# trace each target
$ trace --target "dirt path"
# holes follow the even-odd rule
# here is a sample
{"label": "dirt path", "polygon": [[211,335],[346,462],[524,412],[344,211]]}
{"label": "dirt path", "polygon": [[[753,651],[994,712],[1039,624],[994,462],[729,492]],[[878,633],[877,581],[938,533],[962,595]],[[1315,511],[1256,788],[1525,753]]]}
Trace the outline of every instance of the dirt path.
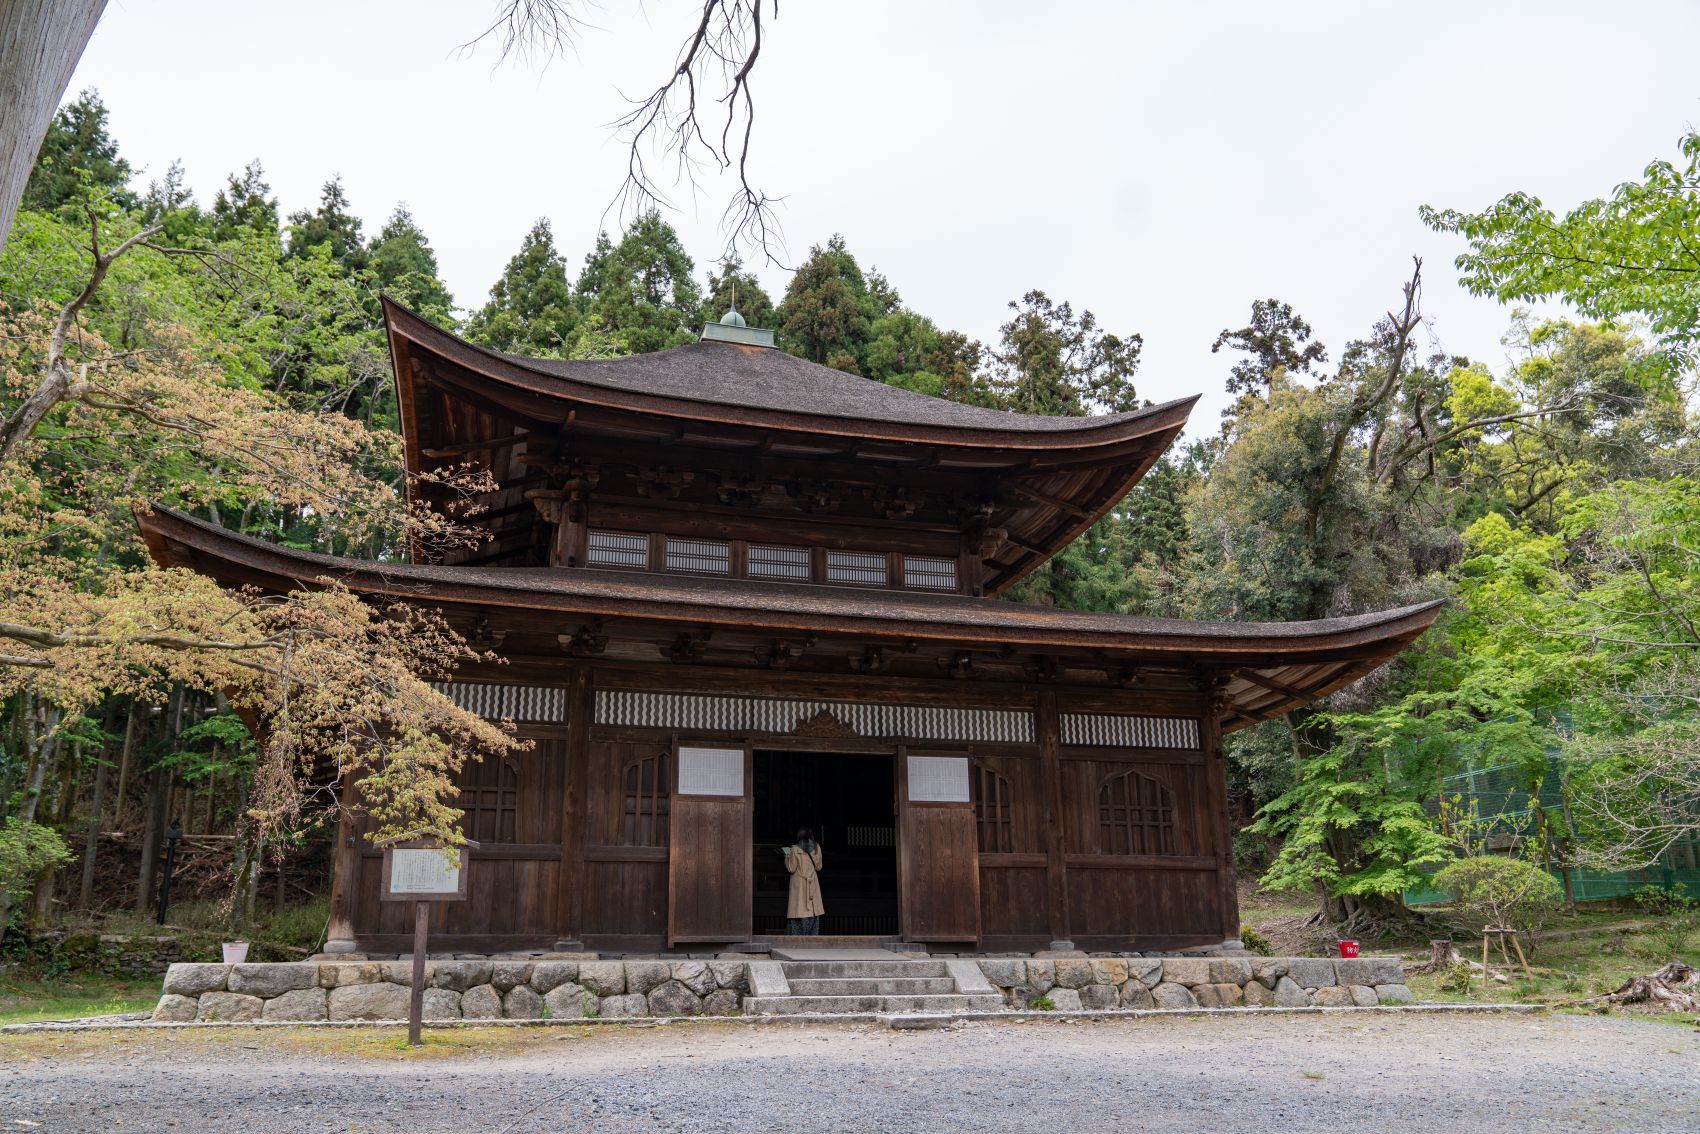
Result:
{"label": "dirt path", "polygon": [[367,1134],[505,1134],[746,1131],[768,1132],[1033,1131],[1297,1132],[1605,1131],[1684,1132],[1700,1129],[1700,1032],[1630,1018],[1405,1016],[1363,1015],[980,1025],[944,1032],[900,1033],[868,1026],[748,1028],[728,1025],[449,1032],[423,1055],[403,1055],[390,1033],[328,1031],[83,1033],[0,1037],[0,1131],[184,1130],[272,1134],[313,1131]]}

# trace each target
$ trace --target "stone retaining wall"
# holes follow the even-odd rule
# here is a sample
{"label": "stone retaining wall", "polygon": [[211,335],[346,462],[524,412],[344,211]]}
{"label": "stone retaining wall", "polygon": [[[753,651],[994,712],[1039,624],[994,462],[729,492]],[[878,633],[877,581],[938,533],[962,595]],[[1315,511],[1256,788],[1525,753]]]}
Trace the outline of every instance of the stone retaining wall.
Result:
{"label": "stone retaining wall", "polygon": [[[745,961],[454,960],[428,962],[423,1014],[428,1020],[730,1015],[739,1012],[750,982]],[[152,1015],[155,1021],[297,1021],[400,1020],[408,1016],[412,961],[259,964],[172,964],[165,974],[163,994]]]}
{"label": "stone retaining wall", "polygon": [[1412,1002],[1399,959],[1374,957],[1353,959],[1240,957],[1090,958],[1059,957],[1047,959],[978,959],[981,970],[1012,1007],[1025,1008],[1044,997],[1053,1010],[1140,1008],[1363,1006]]}

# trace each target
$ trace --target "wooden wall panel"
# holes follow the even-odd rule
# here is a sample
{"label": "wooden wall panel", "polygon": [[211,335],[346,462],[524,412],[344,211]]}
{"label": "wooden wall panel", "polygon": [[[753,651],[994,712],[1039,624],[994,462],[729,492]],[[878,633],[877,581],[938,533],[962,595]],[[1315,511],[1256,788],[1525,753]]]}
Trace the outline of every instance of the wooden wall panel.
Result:
{"label": "wooden wall panel", "polygon": [[585,896],[580,933],[585,938],[649,937],[659,943],[665,935],[667,919],[667,863],[663,857],[648,861],[596,861],[593,850],[586,853],[584,884]]}
{"label": "wooden wall panel", "polygon": [[[673,802],[673,825],[667,870],[670,907],[669,942],[735,942],[748,940],[752,926],[753,875],[751,822],[752,808],[748,795],[737,798],[676,797]],[[748,792],[748,770],[744,779]]]}
{"label": "wooden wall panel", "polygon": [[1007,865],[997,856],[981,855],[980,860],[981,941],[1005,937],[1028,937],[1048,939],[1049,930],[1046,913],[1046,869],[1043,855],[1009,856],[1012,861],[1030,861],[1032,865]]}

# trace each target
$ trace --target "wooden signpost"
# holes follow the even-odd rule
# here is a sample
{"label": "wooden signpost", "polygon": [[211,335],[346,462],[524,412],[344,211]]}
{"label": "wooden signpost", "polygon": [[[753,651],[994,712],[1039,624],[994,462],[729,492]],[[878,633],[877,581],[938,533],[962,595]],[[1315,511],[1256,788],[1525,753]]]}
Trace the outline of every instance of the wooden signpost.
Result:
{"label": "wooden signpost", "polygon": [[467,853],[479,845],[470,839],[458,847],[458,858],[438,840],[408,840],[392,844],[384,848],[381,901],[410,901],[414,903],[414,933],[408,1040],[410,1045],[420,1045],[430,904],[436,902],[464,901],[467,897]]}

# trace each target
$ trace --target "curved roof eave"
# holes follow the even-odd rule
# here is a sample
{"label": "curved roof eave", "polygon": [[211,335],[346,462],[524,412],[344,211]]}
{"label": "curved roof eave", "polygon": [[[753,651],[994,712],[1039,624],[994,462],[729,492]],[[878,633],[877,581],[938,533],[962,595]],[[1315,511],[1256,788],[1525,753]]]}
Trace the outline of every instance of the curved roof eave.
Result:
{"label": "curved roof eave", "polygon": [[[1017,414],[960,404],[859,378],[771,349],[712,341],[612,360],[541,360],[503,354],[475,345],[432,324],[386,295],[381,299],[395,363],[395,340],[403,340],[522,395],[691,420],[898,442],[1055,452],[1088,450],[1167,433],[1166,443],[1183,428],[1198,395],[1119,414],[1067,418]],[[711,397],[716,372],[706,373],[697,355],[711,351],[726,392]],[[396,379],[404,406],[410,403],[411,376],[396,366]],[[743,393],[731,388],[736,376],[761,372]],[[709,379],[709,389],[687,391],[689,382]],[[812,392],[799,378],[822,384]]]}
{"label": "curved roof eave", "polygon": [[[1306,660],[1385,660],[1431,625],[1445,601],[1439,600],[1367,615],[1294,623],[1198,622],[1063,610],[997,600],[842,587],[771,584],[656,574],[577,570],[450,567],[358,561],[279,547],[168,509],[158,508],[137,517],[154,560],[166,565],[191,566],[224,583],[259,577],[278,589],[328,578],[361,593],[441,606],[505,607],[589,618],[630,618],[707,626],[720,624],[759,631],[836,633],[922,640],[985,648],[1012,646],[1036,650],[1088,650],[1109,655],[1169,655],[1230,664],[1239,656],[1252,665],[1301,664]],[[181,554],[172,544],[205,557]]]}

